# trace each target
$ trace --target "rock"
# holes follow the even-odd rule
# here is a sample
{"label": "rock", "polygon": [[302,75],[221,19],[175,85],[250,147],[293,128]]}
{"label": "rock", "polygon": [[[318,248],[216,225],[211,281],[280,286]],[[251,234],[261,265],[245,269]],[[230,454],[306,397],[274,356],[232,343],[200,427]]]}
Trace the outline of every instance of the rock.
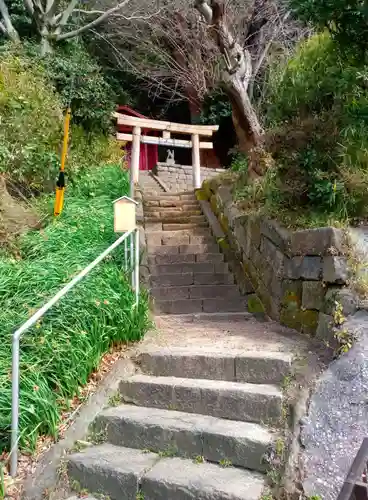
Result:
{"label": "rock", "polygon": [[348,270],[347,259],[344,257],[329,256],[324,258],[323,267],[323,281],[330,283],[335,283],[344,284],[348,280],[349,274]]}
{"label": "rock", "polygon": [[292,255],[308,255],[312,256],[319,255],[321,256],[326,255],[334,255],[343,253],[344,234],[342,230],[331,227],[326,227],[324,228],[319,228],[293,232],[291,235],[291,243],[290,247]]}
{"label": "rock", "polygon": [[328,289],[325,296],[324,305],[324,312],[327,314],[333,314],[336,307],[335,302],[337,302],[342,305],[342,313],[345,317],[353,314],[357,311],[358,307],[359,300],[358,295],[348,288],[333,287]]}
{"label": "rock", "polygon": [[305,309],[312,309],[319,310],[323,308],[324,302],[325,287],[323,286],[322,282],[316,281],[304,281],[302,284],[302,307]]}
{"label": "rock", "polygon": [[285,259],[285,270],[284,274],[285,278],[294,279],[296,280],[302,278],[308,280],[320,280],[322,275],[322,257],[317,257],[307,256],[305,257],[294,257],[290,259]]}

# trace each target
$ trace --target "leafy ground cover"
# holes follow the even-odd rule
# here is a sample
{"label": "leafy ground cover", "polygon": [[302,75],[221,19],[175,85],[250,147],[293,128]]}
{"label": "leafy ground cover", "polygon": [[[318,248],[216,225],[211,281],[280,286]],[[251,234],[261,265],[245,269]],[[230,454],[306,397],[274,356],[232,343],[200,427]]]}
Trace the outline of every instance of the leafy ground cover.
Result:
{"label": "leafy ground cover", "polygon": [[[123,249],[116,249],[115,253],[97,268],[56,306],[31,330],[21,338],[20,429],[20,444],[23,449],[33,450],[40,434],[56,436],[61,412],[68,408],[71,399],[87,381],[91,373],[96,369],[103,354],[114,344],[139,340],[144,334],[148,326],[147,304],[143,296],[138,309],[133,309],[134,297],[123,270]],[[112,200],[128,192],[128,178],[119,166],[110,165],[78,173],[68,187],[65,208],[61,216],[55,220],[50,217],[49,222],[42,230],[30,232],[20,238],[12,252],[4,251],[0,254],[0,326],[0,449],[8,449],[10,434],[11,396],[11,337],[14,330],[76,274],[114,241]],[[51,213],[53,196],[45,195],[38,200],[37,207],[41,212]]]}

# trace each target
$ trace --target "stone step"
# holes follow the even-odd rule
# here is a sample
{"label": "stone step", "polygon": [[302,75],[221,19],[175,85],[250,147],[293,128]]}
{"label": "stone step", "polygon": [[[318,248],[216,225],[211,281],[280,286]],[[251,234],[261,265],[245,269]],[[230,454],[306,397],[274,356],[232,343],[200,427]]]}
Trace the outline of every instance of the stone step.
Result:
{"label": "stone step", "polygon": [[203,415],[199,415],[162,409],[123,405],[106,409],[97,416],[94,426],[96,432],[104,431],[110,444],[146,450],[191,458],[203,456],[205,460],[218,463],[227,460],[233,465],[254,470],[263,471],[267,470],[267,464],[264,458],[274,441],[276,436],[264,427],[254,423],[236,422]]}
{"label": "stone step", "polygon": [[152,266],[157,265],[171,264],[188,263],[200,262],[205,263],[218,263],[224,261],[224,255],[218,252],[218,253],[197,254],[181,253],[172,254],[164,255],[156,255],[148,254],[148,265]]}
{"label": "stone step", "polygon": [[247,310],[247,304],[245,299],[240,296],[239,291],[237,295],[238,296],[222,298],[215,298],[193,299],[195,298],[163,300],[155,298],[153,304],[154,312],[160,314],[184,314],[206,312],[217,312],[221,311],[226,312],[241,312]]}
{"label": "stone step", "polygon": [[214,244],[214,239],[211,235],[208,229],[196,227],[190,230],[174,231],[162,231],[150,232],[146,234],[147,246],[156,246],[163,245],[174,246],[195,245]]}
{"label": "stone step", "polygon": [[209,463],[198,463],[198,460],[187,460],[180,458],[164,458],[142,478],[142,490],[143,498],[150,500],[253,500],[259,500],[266,485],[265,477],[259,473],[231,467],[222,467],[218,465]]}
{"label": "stone step", "polygon": [[137,361],[142,371],[146,374],[157,376],[164,376],[184,378],[192,378],[244,382],[256,384],[279,384],[283,382],[285,376],[290,372],[292,357],[290,353],[267,351],[247,351],[232,349],[226,352],[203,349],[194,346],[185,348],[160,348],[160,350],[143,352],[138,356]]}
{"label": "stone step", "polygon": [[213,243],[209,244],[186,245],[174,246],[164,245],[158,246],[154,246],[150,245],[148,248],[148,256],[159,256],[168,255],[187,254],[204,255],[217,253],[219,250],[217,244]]}
{"label": "stone step", "polygon": [[215,287],[211,285],[195,285],[191,286],[152,287],[150,291],[152,296],[158,299],[168,300],[169,299],[183,299],[224,298],[239,298],[239,288],[235,285],[219,285]]}
{"label": "stone step", "polygon": [[139,406],[146,406],[207,415],[225,419],[270,424],[277,424],[280,420],[282,405],[282,393],[276,386],[233,382],[216,380],[178,378],[174,377],[159,377],[139,374],[120,381],[120,391],[124,401]]}
{"label": "stone step", "polygon": [[[204,328],[208,327],[208,323],[224,323],[224,329],[231,329],[231,325],[248,321],[254,322],[256,319],[257,323],[260,321],[254,314],[244,311],[242,312],[226,312],[204,313],[205,312],[197,313],[192,313],[188,314],[176,315],[175,318],[177,321],[181,321],[187,323],[196,323],[202,326],[205,322]],[[167,319],[167,315],[158,315],[155,317],[159,319],[162,318]],[[262,323],[269,322],[268,318],[266,316],[262,319]],[[248,327],[245,324],[244,327]]]}
{"label": "stone step", "polygon": [[218,273],[214,274],[210,273],[185,273],[181,274],[164,274],[150,277],[150,282],[153,287],[168,286],[202,285],[219,285],[234,284],[234,278],[232,274],[228,273]]}
{"label": "stone step", "polygon": [[79,483],[80,487],[88,491],[101,493],[112,500],[133,500],[140,498],[147,500],[167,500],[171,499],[184,500],[202,499],[221,500],[259,500],[265,485],[265,476],[259,473],[230,467],[225,468],[218,465],[174,457],[170,458],[162,458],[156,454],[128,448],[120,447],[109,444],[102,444],[85,450],[69,457],[68,470],[70,479]]}
{"label": "stone step", "polygon": [[177,210],[180,208],[185,209],[183,208],[190,209],[198,209],[199,205],[198,201],[196,199],[190,200],[181,200],[176,198],[172,199],[167,199],[153,198],[149,199],[150,200],[144,199],[143,202],[144,211],[152,209],[156,210],[173,209]]}
{"label": "stone step", "polygon": [[188,222],[190,223],[185,222],[167,223],[163,222],[162,227],[163,231],[179,231],[183,229],[187,229],[204,228],[209,226],[208,221],[204,221],[200,222]]}
{"label": "stone step", "polygon": [[151,266],[150,270],[151,276],[155,276],[163,274],[180,274],[191,273],[195,274],[202,273],[207,273],[220,274],[228,272],[228,264],[224,262],[215,263],[207,262],[188,262],[190,263],[168,264]]}
{"label": "stone step", "polygon": [[144,195],[143,202],[148,205],[151,203],[156,201],[163,202],[177,203],[182,202],[189,202],[193,203],[198,201],[194,193],[190,193],[181,191],[182,192],[177,192],[173,193],[169,192],[161,192],[157,195],[153,196],[148,195]]}
{"label": "stone step", "polygon": [[159,221],[168,217],[174,217],[176,218],[196,216],[201,216],[202,213],[198,206],[197,209],[192,208],[188,209],[163,208],[158,209],[145,209],[144,214],[146,218],[151,218]]}
{"label": "stone step", "polygon": [[144,218],[145,223],[150,223],[161,222],[164,224],[200,224],[204,222],[207,222],[206,218],[202,215],[191,215],[187,216],[184,212],[181,215],[167,214],[163,216],[158,216],[160,217],[154,216],[155,217],[145,215],[145,220]]}

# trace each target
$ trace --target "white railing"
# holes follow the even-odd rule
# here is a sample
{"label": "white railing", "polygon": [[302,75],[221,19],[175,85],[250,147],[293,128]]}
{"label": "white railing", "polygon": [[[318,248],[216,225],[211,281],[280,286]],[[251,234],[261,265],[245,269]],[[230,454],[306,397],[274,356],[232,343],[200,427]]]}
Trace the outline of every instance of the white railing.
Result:
{"label": "white railing", "polygon": [[135,291],[135,305],[137,308],[139,301],[139,230],[135,229],[122,235],[108,248],[76,276],[50,300],[34,314],[19,328],[14,333],[12,339],[12,412],[11,435],[10,472],[11,476],[16,476],[18,463],[19,420],[19,390],[20,370],[19,366],[20,362],[20,337],[28,330],[49,310],[77,284],[86,276],[104,259],[116,248],[124,242],[125,269],[128,270],[128,249],[127,242],[130,237],[130,250],[132,274],[131,280],[132,286]]}

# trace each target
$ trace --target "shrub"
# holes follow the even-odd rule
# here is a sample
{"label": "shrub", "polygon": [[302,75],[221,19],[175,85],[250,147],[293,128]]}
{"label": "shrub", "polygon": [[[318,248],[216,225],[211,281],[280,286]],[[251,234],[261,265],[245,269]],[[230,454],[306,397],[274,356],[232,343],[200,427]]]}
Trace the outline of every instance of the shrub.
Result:
{"label": "shrub", "polygon": [[71,100],[71,105],[74,123],[81,125],[87,132],[102,133],[107,133],[111,130],[112,114],[116,106],[116,97],[112,88],[106,80],[99,65],[88,53],[81,42],[74,41],[62,46],[56,47],[55,51],[40,60],[47,77],[53,84],[60,95],[65,108]]}
{"label": "shrub", "polygon": [[277,162],[277,176],[267,190],[266,203],[278,215],[284,210],[299,216],[301,206],[305,215],[309,213],[321,224],[321,216],[326,220],[344,221],[367,216],[368,126],[368,66],[354,56],[341,52],[333,38],[326,32],[315,36],[300,45],[294,57],[290,59],[285,67],[273,73],[264,110],[269,128],[266,140],[268,148]]}
{"label": "shrub", "polygon": [[320,28],[327,28],[342,47],[349,50],[353,47],[354,50],[366,51],[368,47],[368,13],[366,4],[360,0],[291,0],[291,5],[298,16],[303,20],[312,23]]}
{"label": "shrub", "polygon": [[60,99],[43,74],[42,67],[25,56],[14,51],[4,50],[0,60],[0,116],[1,120],[0,133],[0,173],[8,174],[14,180],[28,185],[33,189],[41,189],[47,180],[55,177],[58,165],[58,148],[61,140],[62,128],[62,108]]}

